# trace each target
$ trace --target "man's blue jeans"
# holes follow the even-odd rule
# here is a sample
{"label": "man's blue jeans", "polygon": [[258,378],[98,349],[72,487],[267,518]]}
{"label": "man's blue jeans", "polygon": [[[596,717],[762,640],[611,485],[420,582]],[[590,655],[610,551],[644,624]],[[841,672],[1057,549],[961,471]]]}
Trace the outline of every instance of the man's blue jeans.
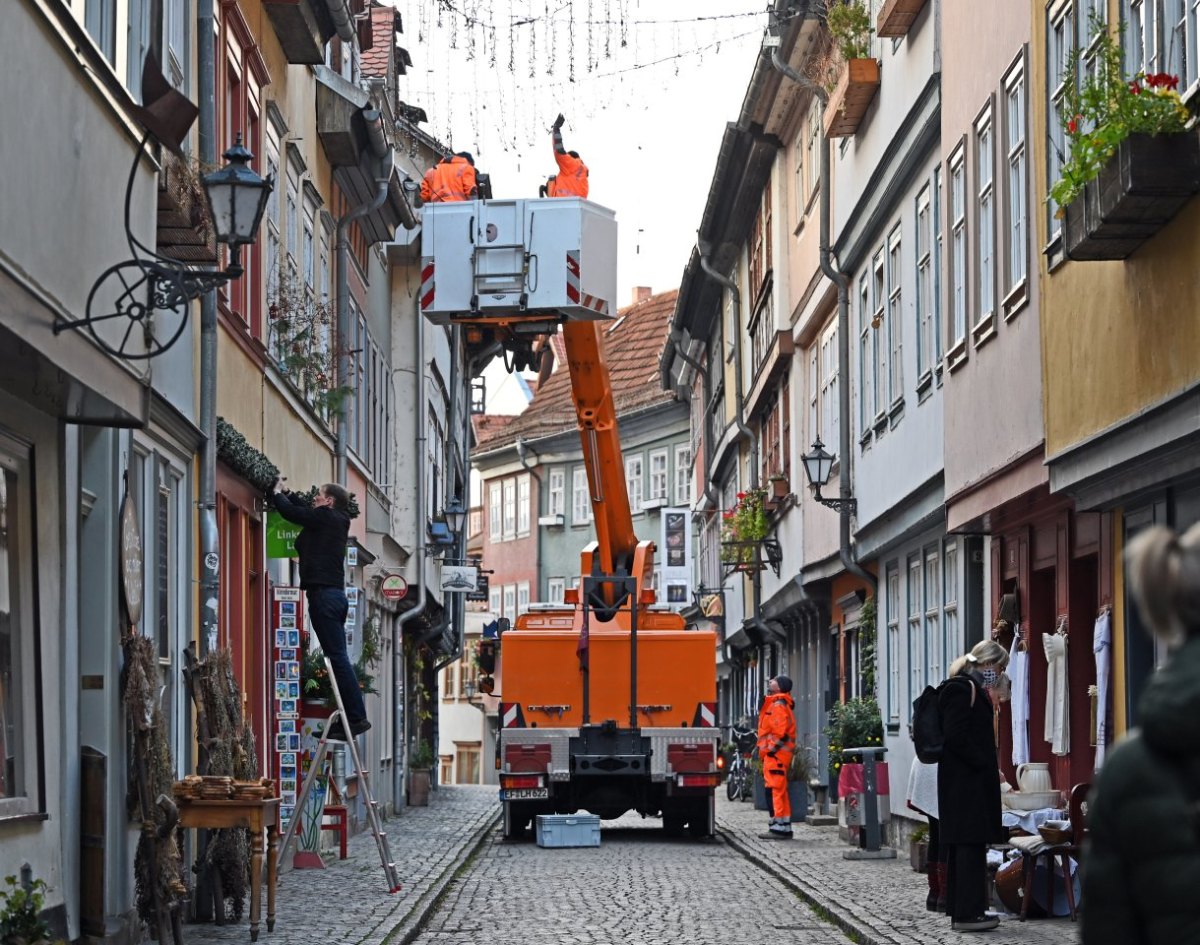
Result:
{"label": "man's blue jeans", "polygon": [[309,617],[323,652],[329,661],[347,714],[347,729],[366,719],[365,705],[356,674],[348,654],[345,632],[345,623],[348,612],[348,600],[343,588],[329,587],[312,587],[307,590]]}

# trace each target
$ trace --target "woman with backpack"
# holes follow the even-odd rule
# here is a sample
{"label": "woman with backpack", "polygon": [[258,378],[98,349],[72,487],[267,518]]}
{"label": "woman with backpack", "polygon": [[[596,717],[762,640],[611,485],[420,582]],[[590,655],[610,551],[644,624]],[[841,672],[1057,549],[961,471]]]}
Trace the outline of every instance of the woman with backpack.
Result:
{"label": "woman with backpack", "polygon": [[1163,527],[1150,528],[1131,541],[1127,553],[1129,584],[1140,613],[1151,631],[1175,647],[1168,662],[1148,680],[1138,704],[1137,729],[1108,755],[1089,797],[1082,865],[1082,941],[1088,945],[1177,945],[1200,942],[1200,776],[1200,524],[1180,536]]}
{"label": "woman with backpack", "polygon": [[1001,821],[1000,781],[993,724],[993,702],[990,690],[1000,682],[1010,654],[998,643],[989,639],[981,642],[951,664],[947,680],[939,687],[938,698],[944,743],[938,767],[937,792],[940,840],[946,861],[945,884],[946,906],[954,931],[983,931],[997,927],[999,919],[985,911],[986,845],[1008,840]]}

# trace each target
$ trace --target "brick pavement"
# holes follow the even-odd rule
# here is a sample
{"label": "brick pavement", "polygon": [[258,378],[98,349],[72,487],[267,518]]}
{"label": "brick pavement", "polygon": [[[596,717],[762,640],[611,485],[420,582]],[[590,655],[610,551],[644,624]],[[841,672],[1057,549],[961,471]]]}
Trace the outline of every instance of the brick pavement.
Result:
{"label": "brick pavement", "polygon": [[[531,843],[505,844],[497,829],[499,810],[494,787],[443,787],[433,793],[428,808],[411,808],[386,823],[403,890],[389,896],[370,832],[352,838],[347,861],[330,860],[326,871],[282,871],[278,883],[276,931],[266,933],[264,905],[259,941],[265,945],[401,945],[411,942],[506,942],[506,930],[528,945],[570,943],[602,945],[650,945],[657,942],[725,943],[733,916],[742,941],[753,941],[753,903],[774,883],[734,853],[743,854],[765,867],[805,901],[778,917],[778,926],[811,945],[841,939],[827,922],[816,921],[811,906],[864,945],[922,945],[978,941],[999,945],[1078,945],[1078,927],[1068,919],[1018,921],[1006,917],[997,930],[973,936],[952,932],[948,918],[925,911],[926,877],[911,870],[904,850],[896,860],[846,861],[836,827],[796,826],[796,839],[788,843],[759,839],[767,818],[748,803],[732,803],[719,796],[716,816],[721,840],[705,843],[661,838],[656,822],[630,817],[605,825],[601,850],[541,850]],[[657,889],[659,908],[638,916],[609,916],[605,922],[584,927],[576,919],[598,895],[627,906],[640,883]],[[248,919],[227,926],[189,925],[184,928],[187,945],[246,945],[249,941]],[[569,878],[573,859],[594,862],[614,856],[599,885],[585,894]],[[721,875],[721,896],[689,896],[689,883],[710,870]],[[522,900],[521,910],[503,902],[511,892],[516,859],[520,861],[520,890],[542,893],[536,901]],[[477,849],[481,854],[470,874],[452,888],[458,870]],[[672,850],[689,858],[686,872],[672,866]],[[517,916],[519,928],[505,928]]]}
{"label": "brick pavement", "polygon": [[863,945],[924,945],[928,943],[981,941],[994,945],[1076,945],[1079,941],[1078,925],[1067,918],[1021,921],[1014,917],[1002,917],[1000,928],[984,933],[969,934],[952,932],[948,917],[926,911],[927,878],[911,869],[906,848],[893,860],[846,860],[842,854],[849,846],[839,838],[836,826],[795,825],[795,838],[789,842],[758,838],[767,825],[767,815],[746,802],[729,802],[721,795],[717,808],[718,830],[733,847],[770,865],[776,875],[812,904],[824,909],[841,927],[855,934]]}
{"label": "brick pavement", "polygon": [[[292,870],[282,863],[277,885],[277,920],[273,934],[266,931],[266,896],[264,887],[259,943],[265,945],[379,945],[386,941],[400,945],[407,940],[465,861],[496,824],[500,813],[495,787],[444,787],[432,792],[428,808],[408,808],[384,825],[403,889],[389,896],[374,839],[369,829],[350,839],[347,861],[329,860],[325,870]],[[250,945],[249,921],[247,915],[239,922],[225,925],[197,924],[184,926],[186,945]]]}

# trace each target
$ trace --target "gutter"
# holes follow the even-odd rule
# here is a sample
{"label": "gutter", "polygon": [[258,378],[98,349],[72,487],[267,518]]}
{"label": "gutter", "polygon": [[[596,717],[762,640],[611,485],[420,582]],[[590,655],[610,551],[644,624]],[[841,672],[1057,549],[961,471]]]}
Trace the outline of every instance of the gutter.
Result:
{"label": "gutter", "polygon": [[[837,286],[839,347],[838,351],[839,373],[839,410],[842,420],[839,426],[839,495],[842,500],[852,499],[851,468],[852,450],[850,388],[850,354],[849,277],[834,265],[831,247],[831,140],[822,134],[820,173],[819,247],[821,271]],[[856,561],[851,534],[852,507],[844,500],[839,515],[839,555],[845,569],[860,578],[871,590],[873,597],[878,594],[878,579]],[[821,105],[822,119],[828,103],[828,95],[823,88],[789,66],[773,47],[771,54],[772,65],[785,76],[816,95]]]}
{"label": "gutter", "polygon": [[[371,202],[359,205],[340,218],[336,225],[336,251],[337,271],[336,294],[339,387],[346,389],[350,378],[350,353],[347,341],[350,335],[349,298],[349,280],[350,246],[348,232],[350,224],[379,208],[387,200],[394,159],[394,150],[389,148],[380,162],[376,175],[377,192]],[[336,481],[345,488],[347,484],[347,454],[349,401],[347,396],[341,396],[338,410],[338,421],[335,451],[336,467]]]}
{"label": "gutter", "polygon": [[353,18],[347,6],[346,0],[324,0],[335,26],[337,34],[342,41],[352,46],[356,38],[356,33]]}

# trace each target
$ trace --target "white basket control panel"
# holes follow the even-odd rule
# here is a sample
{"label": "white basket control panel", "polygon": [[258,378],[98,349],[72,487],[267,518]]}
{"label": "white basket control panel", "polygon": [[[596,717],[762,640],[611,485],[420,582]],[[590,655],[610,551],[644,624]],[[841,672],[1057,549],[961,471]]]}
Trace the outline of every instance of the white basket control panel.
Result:
{"label": "white basket control panel", "polygon": [[616,316],[617,226],[613,211],[577,197],[483,200],[428,204],[422,211],[420,307],[424,315],[436,324],[503,316],[549,314],[564,320],[595,320]]}

